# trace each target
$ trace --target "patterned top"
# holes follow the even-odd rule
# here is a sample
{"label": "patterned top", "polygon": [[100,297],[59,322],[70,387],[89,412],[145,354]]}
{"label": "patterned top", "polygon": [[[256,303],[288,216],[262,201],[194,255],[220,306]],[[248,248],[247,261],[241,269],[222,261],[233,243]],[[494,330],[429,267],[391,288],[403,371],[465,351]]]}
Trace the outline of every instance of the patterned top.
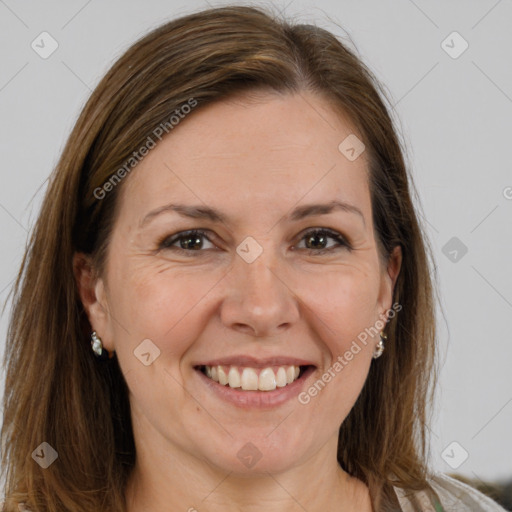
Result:
{"label": "patterned top", "polygon": [[401,512],[415,512],[420,509],[423,512],[507,512],[504,508],[488,497],[474,488],[447,475],[439,473],[432,476],[429,482],[438,495],[440,502],[436,499],[432,501],[427,493],[423,491],[414,493],[413,498],[401,488],[393,487],[396,493],[401,507]]}

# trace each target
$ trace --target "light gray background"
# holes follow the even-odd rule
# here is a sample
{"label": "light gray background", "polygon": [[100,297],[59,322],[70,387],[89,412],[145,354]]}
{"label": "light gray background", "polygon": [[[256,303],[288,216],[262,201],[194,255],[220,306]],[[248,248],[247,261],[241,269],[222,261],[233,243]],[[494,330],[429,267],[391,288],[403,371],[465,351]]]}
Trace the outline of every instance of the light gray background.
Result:
{"label": "light gray background", "polygon": [[[441,300],[439,322],[442,368],[435,420],[432,429],[432,465],[446,473],[461,462],[465,450],[470,455],[455,471],[472,478],[501,479],[512,477],[512,341],[511,337],[512,295],[511,251],[512,247],[512,30],[512,2],[508,0],[455,1],[395,0],[313,0],[273,2],[274,7],[305,22],[313,21],[346,39],[349,34],[362,57],[390,92],[402,130],[439,272]],[[0,222],[1,233],[0,300],[3,305],[19,266],[27,235],[34,221],[51,172],[75,120],[88,95],[111,64],[137,38],[168,19],[209,5],[224,6],[225,2],[147,0],[143,2],[112,0],[23,1],[0,0],[0,130],[1,152]],[[48,59],[42,59],[30,46],[44,30],[50,33],[60,46]],[[467,50],[455,60],[440,45],[455,30],[470,44]],[[442,249],[455,236],[469,249],[454,262],[453,248]],[[0,322],[1,345],[4,349],[9,307]],[[461,42],[452,37],[447,40],[452,52],[461,49]]]}

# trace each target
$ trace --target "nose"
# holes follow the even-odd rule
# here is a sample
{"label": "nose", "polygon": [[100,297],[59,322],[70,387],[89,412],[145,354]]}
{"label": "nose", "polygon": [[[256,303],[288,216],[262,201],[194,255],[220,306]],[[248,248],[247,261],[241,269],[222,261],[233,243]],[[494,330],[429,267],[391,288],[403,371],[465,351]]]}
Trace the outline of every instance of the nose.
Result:
{"label": "nose", "polygon": [[257,337],[268,337],[282,333],[299,320],[299,311],[297,299],[286,280],[284,273],[275,265],[269,266],[270,260],[264,256],[265,252],[252,263],[248,263],[241,258],[237,257],[229,274],[225,296],[221,306],[220,314],[223,325],[231,329]]}

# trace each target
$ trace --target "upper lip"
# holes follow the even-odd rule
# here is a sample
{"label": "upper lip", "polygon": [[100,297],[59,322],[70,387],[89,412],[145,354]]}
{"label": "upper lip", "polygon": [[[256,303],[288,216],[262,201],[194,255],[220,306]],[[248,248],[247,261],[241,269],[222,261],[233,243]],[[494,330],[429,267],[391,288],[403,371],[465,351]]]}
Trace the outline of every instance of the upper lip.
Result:
{"label": "upper lip", "polygon": [[245,355],[238,355],[213,359],[197,363],[193,366],[233,366],[259,368],[264,368],[274,366],[315,366],[313,362],[303,359],[286,356],[277,356],[262,358],[258,358]]}

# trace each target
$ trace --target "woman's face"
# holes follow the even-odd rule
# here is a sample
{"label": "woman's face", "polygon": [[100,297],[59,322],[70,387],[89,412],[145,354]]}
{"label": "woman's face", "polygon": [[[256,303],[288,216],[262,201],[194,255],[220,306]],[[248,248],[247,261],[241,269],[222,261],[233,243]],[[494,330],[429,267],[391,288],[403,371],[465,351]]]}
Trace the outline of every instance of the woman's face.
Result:
{"label": "woman's face", "polygon": [[[378,335],[361,342],[361,333],[379,323],[391,306],[393,286],[401,264],[398,250],[386,265],[381,265],[375,238],[367,174],[367,155],[354,142],[355,131],[348,120],[339,117],[325,100],[309,93],[280,96],[263,93],[217,103],[191,113],[144,158],[123,184],[103,277],[94,286],[96,300],[88,305],[89,319],[108,350],[115,350],[130,392],[134,433],[139,453],[146,452],[156,457],[187,458],[235,473],[281,471],[320,458],[335,460],[337,433],[360,393],[371,363]],[[294,366],[300,367],[300,377],[296,379]],[[185,234],[190,230],[200,230],[203,234]]]}

